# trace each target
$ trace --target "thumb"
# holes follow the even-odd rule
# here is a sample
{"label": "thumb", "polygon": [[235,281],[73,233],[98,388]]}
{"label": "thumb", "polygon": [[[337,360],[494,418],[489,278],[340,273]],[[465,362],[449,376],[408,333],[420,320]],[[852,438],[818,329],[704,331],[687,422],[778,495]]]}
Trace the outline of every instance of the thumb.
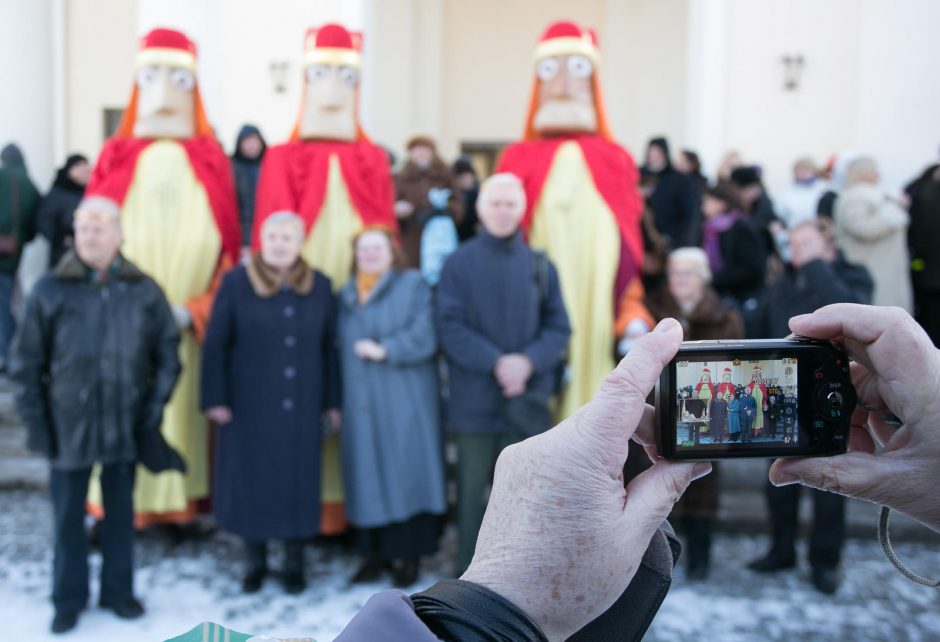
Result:
{"label": "thumb", "polygon": [[886,458],[859,451],[855,451],[831,457],[785,459],[777,460],[770,468],[769,479],[776,487],[797,483],[843,495],[876,501],[885,482],[890,480],[890,471],[886,470],[888,463]]}
{"label": "thumb", "polygon": [[628,484],[624,515],[630,522],[639,523],[651,530],[656,528],[667,518],[673,507],[692,481],[711,473],[712,466],[710,462],[682,463],[663,460],[659,460],[653,466],[636,477]]}

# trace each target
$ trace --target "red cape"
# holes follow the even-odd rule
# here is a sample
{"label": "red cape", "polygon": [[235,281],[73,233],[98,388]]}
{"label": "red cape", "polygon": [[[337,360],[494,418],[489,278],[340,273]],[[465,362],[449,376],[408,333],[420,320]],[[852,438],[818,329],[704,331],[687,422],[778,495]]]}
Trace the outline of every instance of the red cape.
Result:
{"label": "red cape", "polygon": [[288,210],[298,213],[304,221],[308,233],[316,223],[326,196],[330,156],[336,154],[350,199],[364,226],[384,225],[397,230],[393,207],[393,187],[388,156],[382,148],[366,141],[349,142],[331,141],[307,141],[297,140],[272,147],[266,151],[259,176],[252,244],[254,249],[260,248],[260,226],[269,215],[280,210]]}
{"label": "red cape", "polygon": [[527,199],[527,210],[521,225],[526,232],[531,228],[534,210],[537,204],[556,153],[562,143],[572,140],[579,144],[598,191],[614,215],[621,235],[621,256],[615,287],[615,313],[618,308],[619,301],[631,281],[638,275],[643,259],[643,242],[640,224],[643,211],[643,202],[637,188],[639,175],[633,159],[623,147],[597,134],[567,136],[520,142],[510,145],[504,150],[497,167],[497,172],[510,172],[518,176],[524,183]]}
{"label": "red cape", "polygon": [[730,393],[733,398],[735,394],[735,387],[733,383],[727,382],[720,382],[717,387],[716,392],[719,396],[723,397],[726,393]]}
{"label": "red cape", "polygon": [[[238,261],[241,236],[233,178],[230,162],[219,144],[210,136],[178,140],[185,149],[197,179],[204,186],[222,241],[223,253],[229,257],[233,264]],[[122,205],[132,181],[139,155],[155,139],[127,138],[112,138],[105,143],[86,189],[86,196],[96,195],[107,197]]]}
{"label": "red cape", "polygon": [[695,391],[697,397],[703,387],[707,387],[711,394],[711,398],[715,399],[715,388],[712,382],[704,383],[706,382],[700,382],[695,386]]}

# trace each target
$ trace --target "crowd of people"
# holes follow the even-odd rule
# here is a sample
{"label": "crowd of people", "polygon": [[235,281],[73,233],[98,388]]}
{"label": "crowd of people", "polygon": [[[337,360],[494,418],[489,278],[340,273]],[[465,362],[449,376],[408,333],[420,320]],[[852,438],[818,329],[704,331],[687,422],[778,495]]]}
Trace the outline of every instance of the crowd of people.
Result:
{"label": "crowd of people", "polygon": [[[420,574],[420,559],[436,551],[449,506],[444,442],[452,433],[456,448],[457,575],[473,567],[497,458],[507,446],[542,433],[590,400],[619,357],[629,355],[664,319],[677,319],[686,340],[784,337],[790,318],[836,303],[893,304],[915,314],[934,341],[940,339],[940,280],[930,240],[940,205],[940,169],[934,164],[896,199],[881,190],[876,161],[864,156],[838,157],[822,169],[807,157],[795,161],[792,187],[772,201],[758,164],[729,152],[711,182],[691,149],[673,159],[666,138],[651,139],[640,168],[610,137],[596,85],[596,46],[582,39],[569,53],[573,23],[556,23],[543,36],[525,139],[506,149],[494,174],[480,181],[469,158],[446,164],[427,135],[410,139],[402,164],[365,138],[356,118],[359,61],[346,29],[330,24],[307,37],[305,107],[290,141],[269,148],[257,127],[242,127],[226,172],[218,172],[220,148],[208,128],[191,67],[196,47],[178,32],[156,30],[144,38],[132,105],[93,169],[80,154],[69,157],[45,198],[40,198],[14,145],[0,152],[0,359],[17,386],[17,407],[29,430],[29,446],[49,457],[55,522],[54,632],[73,629],[88,598],[86,507],[98,520],[103,558],[101,604],[130,619],[145,611],[133,592],[133,526],[188,525],[202,512],[245,542],[244,592],[257,592],[268,575],[269,542],[284,541],[283,587],[292,594],[305,590],[304,549],[316,536],[349,533],[362,562],[350,581],[373,582],[389,571],[396,587],[410,587]],[[758,371],[748,384],[703,379],[680,394],[683,401],[698,400],[712,421],[687,423],[688,440],[747,441],[786,434],[792,393],[765,386]],[[718,468],[693,482],[673,511],[687,542],[689,577],[705,578],[719,495]],[[844,524],[843,499],[831,493],[812,490],[818,508],[809,550],[815,587],[826,594],[837,591]],[[768,573],[794,565],[798,487],[767,485],[773,543],[750,568]],[[163,81],[174,100],[191,100],[188,125],[167,135],[166,113],[146,112],[148,90]],[[20,258],[37,233],[48,248],[45,276],[15,288]],[[556,110],[569,93],[589,109]],[[657,467],[641,450],[630,466]],[[173,60],[153,62],[169,48]]]}

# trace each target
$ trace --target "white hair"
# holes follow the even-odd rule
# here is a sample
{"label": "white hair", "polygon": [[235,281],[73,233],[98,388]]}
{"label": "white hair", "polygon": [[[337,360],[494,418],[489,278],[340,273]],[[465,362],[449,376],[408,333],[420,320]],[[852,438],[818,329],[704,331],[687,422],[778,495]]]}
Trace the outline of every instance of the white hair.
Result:
{"label": "white hair", "polygon": [[119,204],[112,199],[102,196],[89,196],[82,199],[75,211],[73,217],[77,218],[79,214],[83,213],[110,216],[115,224],[120,225],[120,216],[121,212]]}
{"label": "white hair", "polygon": [[704,250],[698,247],[682,247],[671,252],[668,257],[668,262],[683,261],[695,264],[699,274],[704,279],[705,283],[711,283],[712,275],[708,257]]}
{"label": "white hair", "polygon": [[860,156],[850,162],[847,166],[844,179],[846,187],[851,187],[857,184],[870,181],[871,177],[877,175],[878,168],[876,162],[873,158],[865,156]]}
{"label": "white hair", "polygon": [[490,190],[497,187],[507,187],[515,189],[518,193],[524,210],[526,203],[526,195],[524,186],[520,178],[513,173],[503,172],[494,174],[483,180],[480,186],[478,198],[482,199],[485,194]]}
{"label": "white hair", "polygon": [[293,225],[299,228],[301,239],[305,234],[305,226],[302,218],[295,212],[287,210],[280,210],[274,212],[267,217],[262,224],[262,231],[270,225]]}

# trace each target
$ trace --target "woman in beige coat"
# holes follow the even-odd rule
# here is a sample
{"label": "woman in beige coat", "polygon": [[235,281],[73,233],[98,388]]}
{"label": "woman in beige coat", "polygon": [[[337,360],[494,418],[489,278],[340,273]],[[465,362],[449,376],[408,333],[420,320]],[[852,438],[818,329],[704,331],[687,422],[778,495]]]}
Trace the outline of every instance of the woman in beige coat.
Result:
{"label": "woman in beige coat", "polygon": [[873,304],[898,306],[910,312],[912,308],[912,293],[909,270],[909,258],[907,246],[907,231],[909,216],[905,210],[878,187],[879,174],[875,161],[867,157],[861,157],[849,164],[846,175],[846,188],[837,198],[835,208],[835,234],[837,243],[849,262],[866,266],[874,281]]}

